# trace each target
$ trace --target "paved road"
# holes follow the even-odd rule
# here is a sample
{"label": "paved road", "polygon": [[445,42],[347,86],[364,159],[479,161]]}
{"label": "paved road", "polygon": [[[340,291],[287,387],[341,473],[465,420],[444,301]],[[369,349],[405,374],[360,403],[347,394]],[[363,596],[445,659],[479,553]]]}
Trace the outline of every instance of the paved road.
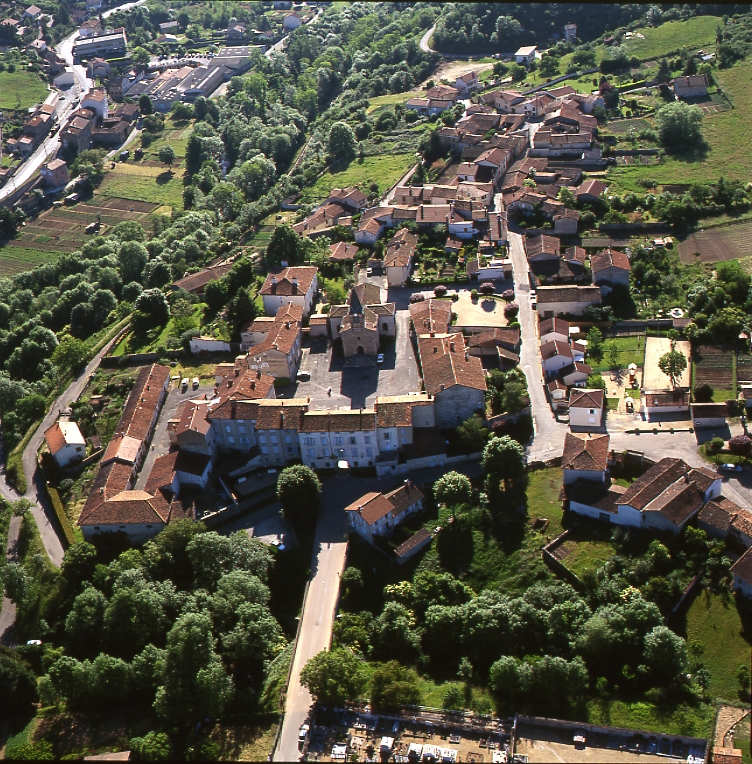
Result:
{"label": "paved road", "polygon": [[[12,629],[15,621],[16,605],[3,595],[2,600],[2,609],[0,612],[0,644],[11,644],[13,640]],[[21,521],[21,517],[11,517],[7,542],[6,557],[7,561],[14,561],[17,557],[17,553],[16,548],[20,529]]]}
{"label": "paved road", "polygon": [[532,309],[529,294],[528,265],[524,249],[523,238],[520,234],[509,231],[510,253],[513,266],[516,296],[520,309],[518,320],[520,324],[522,339],[520,365],[526,377],[531,400],[535,434],[527,455],[529,461],[551,459],[562,454],[565,434],[568,428],[565,424],[557,422],[550,407],[544,388],[537,327],[537,312]]}
{"label": "paved road", "polygon": [[[60,537],[53,508],[49,505],[44,488],[41,472],[37,467],[37,453],[44,437],[44,433],[57,419],[60,411],[66,408],[79,397],[85,387],[90,376],[98,367],[102,357],[107,353],[116,341],[117,337],[108,343],[90,362],[85,369],[54,402],[47,415],[32,437],[23,454],[23,466],[27,481],[27,490],[23,497],[31,502],[30,510],[37,524],[44,547],[52,563],[58,567],[61,565],[64,553],[64,546]],[[16,501],[22,497],[6,482],[4,465],[0,469],[0,494],[9,501]]]}

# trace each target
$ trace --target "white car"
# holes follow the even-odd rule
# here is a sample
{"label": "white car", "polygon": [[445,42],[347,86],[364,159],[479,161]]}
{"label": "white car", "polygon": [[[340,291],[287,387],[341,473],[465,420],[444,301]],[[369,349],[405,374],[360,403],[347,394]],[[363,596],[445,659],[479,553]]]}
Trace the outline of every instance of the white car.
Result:
{"label": "white car", "polygon": [[310,728],[309,724],[305,723],[300,727],[298,739],[299,744],[304,744]]}
{"label": "white car", "polygon": [[384,355],[383,353],[379,353],[377,356],[377,362],[378,364],[382,364],[384,361]]}

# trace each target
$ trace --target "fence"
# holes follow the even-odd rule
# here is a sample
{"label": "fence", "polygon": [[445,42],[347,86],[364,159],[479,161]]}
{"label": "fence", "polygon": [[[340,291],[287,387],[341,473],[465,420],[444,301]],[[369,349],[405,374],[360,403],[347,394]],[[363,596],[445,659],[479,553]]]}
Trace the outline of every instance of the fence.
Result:
{"label": "fence", "polygon": [[583,590],[583,583],[574,573],[565,566],[563,562],[554,555],[553,551],[565,543],[569,535],[569,530],[565,530],[564,532],[547,544],[541,549],[543,559],[547,566],[571,583],[573,587],[579,591]]}

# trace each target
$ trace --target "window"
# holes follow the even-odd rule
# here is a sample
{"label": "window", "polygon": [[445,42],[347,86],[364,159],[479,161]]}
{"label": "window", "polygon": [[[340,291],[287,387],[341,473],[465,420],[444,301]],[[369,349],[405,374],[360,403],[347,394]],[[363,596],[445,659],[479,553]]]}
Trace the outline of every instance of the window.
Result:
{"label": "window", "polygon": [[239,419],[237,421],[239,425],[243,425],[245,424],[245,420]]}
{"label": "window", "polygon": [[289,454],[293,454],[294,452],[294,450],[292,446],[288,446],[287,449],[287,453]]}
{"label": "window", "polygon": [[342,448],[335,448],[337,449],[333,449],[334,454],[338,456],[345,456],[345,450]]}
{"label": "window", "polygon": [[100,530],[100,526],[95,526],[94,529],[95,531],[99,531]]}
{"label": "window", "polygon": [[311,437],[306,437],[304,440],[305,445],[315,445],[315,439]]}
{"label": "window", "polygon": [[364,440],[365,444],[370,444],[371,442],[371,437],[367,435],[365,437],[364,435]]}
{"label": "window", "polygon": [[262,435],[260,435],[259,438],[259,443],[266,443],[266,436]]}
{"label": "window", "polygon": [[392,435],[388,432],[384,432],[383,436],[384,440],[390,440],[391,436]]}
{"label": "window", "polygon": [[127,527],[124,525],[120,525],[119,527],[120,529],[124,529]]}
{"label": "window", "polygon": [[246,427],[244,426],[239,426],[239,432],[242,433],[246,433]]}
{"label": "window", "polygon": [[228,443],[233,444],[234,442],[234,438],[232,437],[228,437],[227,439]]}
{"label": "window", "polygon": [[342,445],[343,441],[343,438],[341,437],[334,437],[333,439],[333,443],[336,445]]}
{"label": "window", "polygon": [[241,435],[240,438],[240,442],[244,444],[248,444],[248,437],[244,435]]}
{"label": "window", "polygon": [[388,323],[387,324],[386,322],[382,324],[382,331],[387,332],[388,332],[389,328]]}
{"label": "window", "polygon": [[358,457],[358,449],[356,448],[352,448],[351,451],[351,455],[354,457]]}
{"label": "window", "polygon": [[596,414],[595,413],[595,410],[591,409],[590,411],[589,409],[589,414],[592,415]]}
{"label": "window", "polygon": [[278,443],[278,439],[277,435],[272,435],[271,438],[271,442],[274,443]]}
{"label": "window", "polygon": [[402,445],[403,445],[407,444],[407,440],[406,438],[402,438],[401,441]]}
{"label": "window", "polygon": [[219,421],[215,420],[212,422],[212,426],[214,430],[214,431],[218,433],[221,432],[221,426]]}
{"label": "window", "polygon": [[290,435],[286,435],[285,438],[285,442],[289,444],[292,443],[292,439]]}
{"label": "window", "polygon": [[274,446],[273,449],[274,454],[279,455],[280,451],[280,449],[278,446]]}
{"label": "window", "polygon": [[231,426],[227,425],[225,427],[225,432],[227,433],[231,433],[232,431]]}
{"label": "window", "polygon": [[308,456],[311,458],[315,457],[315,451],[313,448],[309,448],[308,451]]}
{"label": "window", "polygon": [[600,512],[599,515],[599,520],[603,522],[610,522],[610,514],[606,512]]}
{"label": "window", "polygon": [[350,437],[349,440],[349,444],[351,445],[355,445],[357,442],[356,437]]}
{"label": "window", "polygon": [[264,446],[260,448],[263,455],[264,453],[265,455],[269,453],[269,451],[268,447]]}
{"label": "window", "polygon": [[327,446],[328,444],[328,438],[326,437],[322,437],[321,439],[321,443],[323,446]]}
{"label": "window", "polygon": [[146,527],[148,529],[150,529],[154,526],[150,524],[147,524]]}
{"label": "window", "polygon": [[366,447],[365,452],[366,450],[366,455],[370,457],[373,456],[373,449],[369,447]]}

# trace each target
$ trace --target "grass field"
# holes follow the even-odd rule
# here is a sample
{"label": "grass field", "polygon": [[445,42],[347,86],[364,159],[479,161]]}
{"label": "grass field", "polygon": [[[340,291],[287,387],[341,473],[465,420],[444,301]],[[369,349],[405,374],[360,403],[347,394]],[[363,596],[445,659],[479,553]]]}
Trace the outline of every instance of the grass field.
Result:
{"label": "grass field", "polygon": [[640,178],[651,178],[660,183],[687,183],[716,181],[722,174],[727,178],[747,181],[752,173],[752,159],[746,143],[746,127],[752,118],[752,103],[748,97],[752,83],[752,61],[747,60],[729,69],[713,71],[717,82],[735,105],[733,109],[706,116],[703,123],[703,133],[709,147],[706,155],[695,162],[692,157],[665,157],[659,166],[633,166],[626,168],[615,168],[609,171],[608,177],[622,189],[644,193],[636,181]]}
{"label": "grass field", "polygon": [[597,361],[588,355],[587,363],[592,367],[594,371],[607,371],[611,369],[611,365],[608,356],[607,349],[611,342],[615,342],[619,349],[619,361],[621,369],[627,369],[629,365],[633,363],[640,367],[643,365],[644,357],[645,337],[641,336],[634,336],[632,337],[621,337],[605,340],[603,356]]}
{"label": "grass field", "polygon": [[735,674],[740,664],[749,665],[752,646],[752,625],[749,610],[743,616],[738,609],[732,596],[727,603],[720,596],[712,594],[705,589],[701,589],[694,599],[684,618],[684,623],[677,626],[677,631],[689,641],[695,640],[702,643],[704,650],[698,658],[709,672],[711,677],[709,691],[712,697],[739,703],[739,684]]}
{"label": "grass field", "polygon": [[0,72],[0,109],[27,109],[36,104],[43,102],[50,92],[37,73],[20,70],[11,73],[6,71]]}
{"label": "grass field", "polygon": [[583,539],[576,531],[570,533],[564,546],[570,551],[562,561],[565,566],[579,578],[582,578],[583,574],[590,570],[594,571],[615,554],[614,546],[608,541],[594,538],[590,535]]}
{"label": "grass field", "polygon": [[413,97],[418,97],[425,94],[419,90],[413,90],[408,92],[384,95],[369,99],[369,104],[366,111],[369,114],[381,108],[398,104],[403,104]]}
{"label": "grass field", "polygon": [[704,737],[709,737],[712,733],[715,716],[715,706],[708,704],[700,704],[694,707],[681,704],[676,707],[660,707],[652,703],[645,702],[629,703],[621,701],[591,701],[588,705],[588,721],[592,723],[658,733]]}
{"label": "grass field", "polygon": [[29,248],[12,245],[8,245],[0,249],[0,277],[6,276],[10,276],[23,271],[30,270],[39,265],[56,260],[58,256],[53,253]]}
{"label": "grass field", "polygon": [[332,188],[340,188],[352,186],[359,186],[366,189],[373,183],[377,183],[380,191],[385,191],[398,181],[415,162],[414,154],[386,154],[388,155],[366,157],[362,160],[354,160],[345,168],[340,169],[340,164],[334,173],[327,172],[317,180],[315,184],[303,190],[301,196],[301,203],[310,203],[324,199],[328,196]]}
{"label": "grass field", "polygon": [[104,181],[99,188],[99,193],[105,197],[123,197],[129,199],[180,208],[183,206],[182,197],[184,187],[180,173],[175,171],[171,173],[163,167],[140,166],[135,164],[123,163],[118,163],[114,169],[108,172]]}

